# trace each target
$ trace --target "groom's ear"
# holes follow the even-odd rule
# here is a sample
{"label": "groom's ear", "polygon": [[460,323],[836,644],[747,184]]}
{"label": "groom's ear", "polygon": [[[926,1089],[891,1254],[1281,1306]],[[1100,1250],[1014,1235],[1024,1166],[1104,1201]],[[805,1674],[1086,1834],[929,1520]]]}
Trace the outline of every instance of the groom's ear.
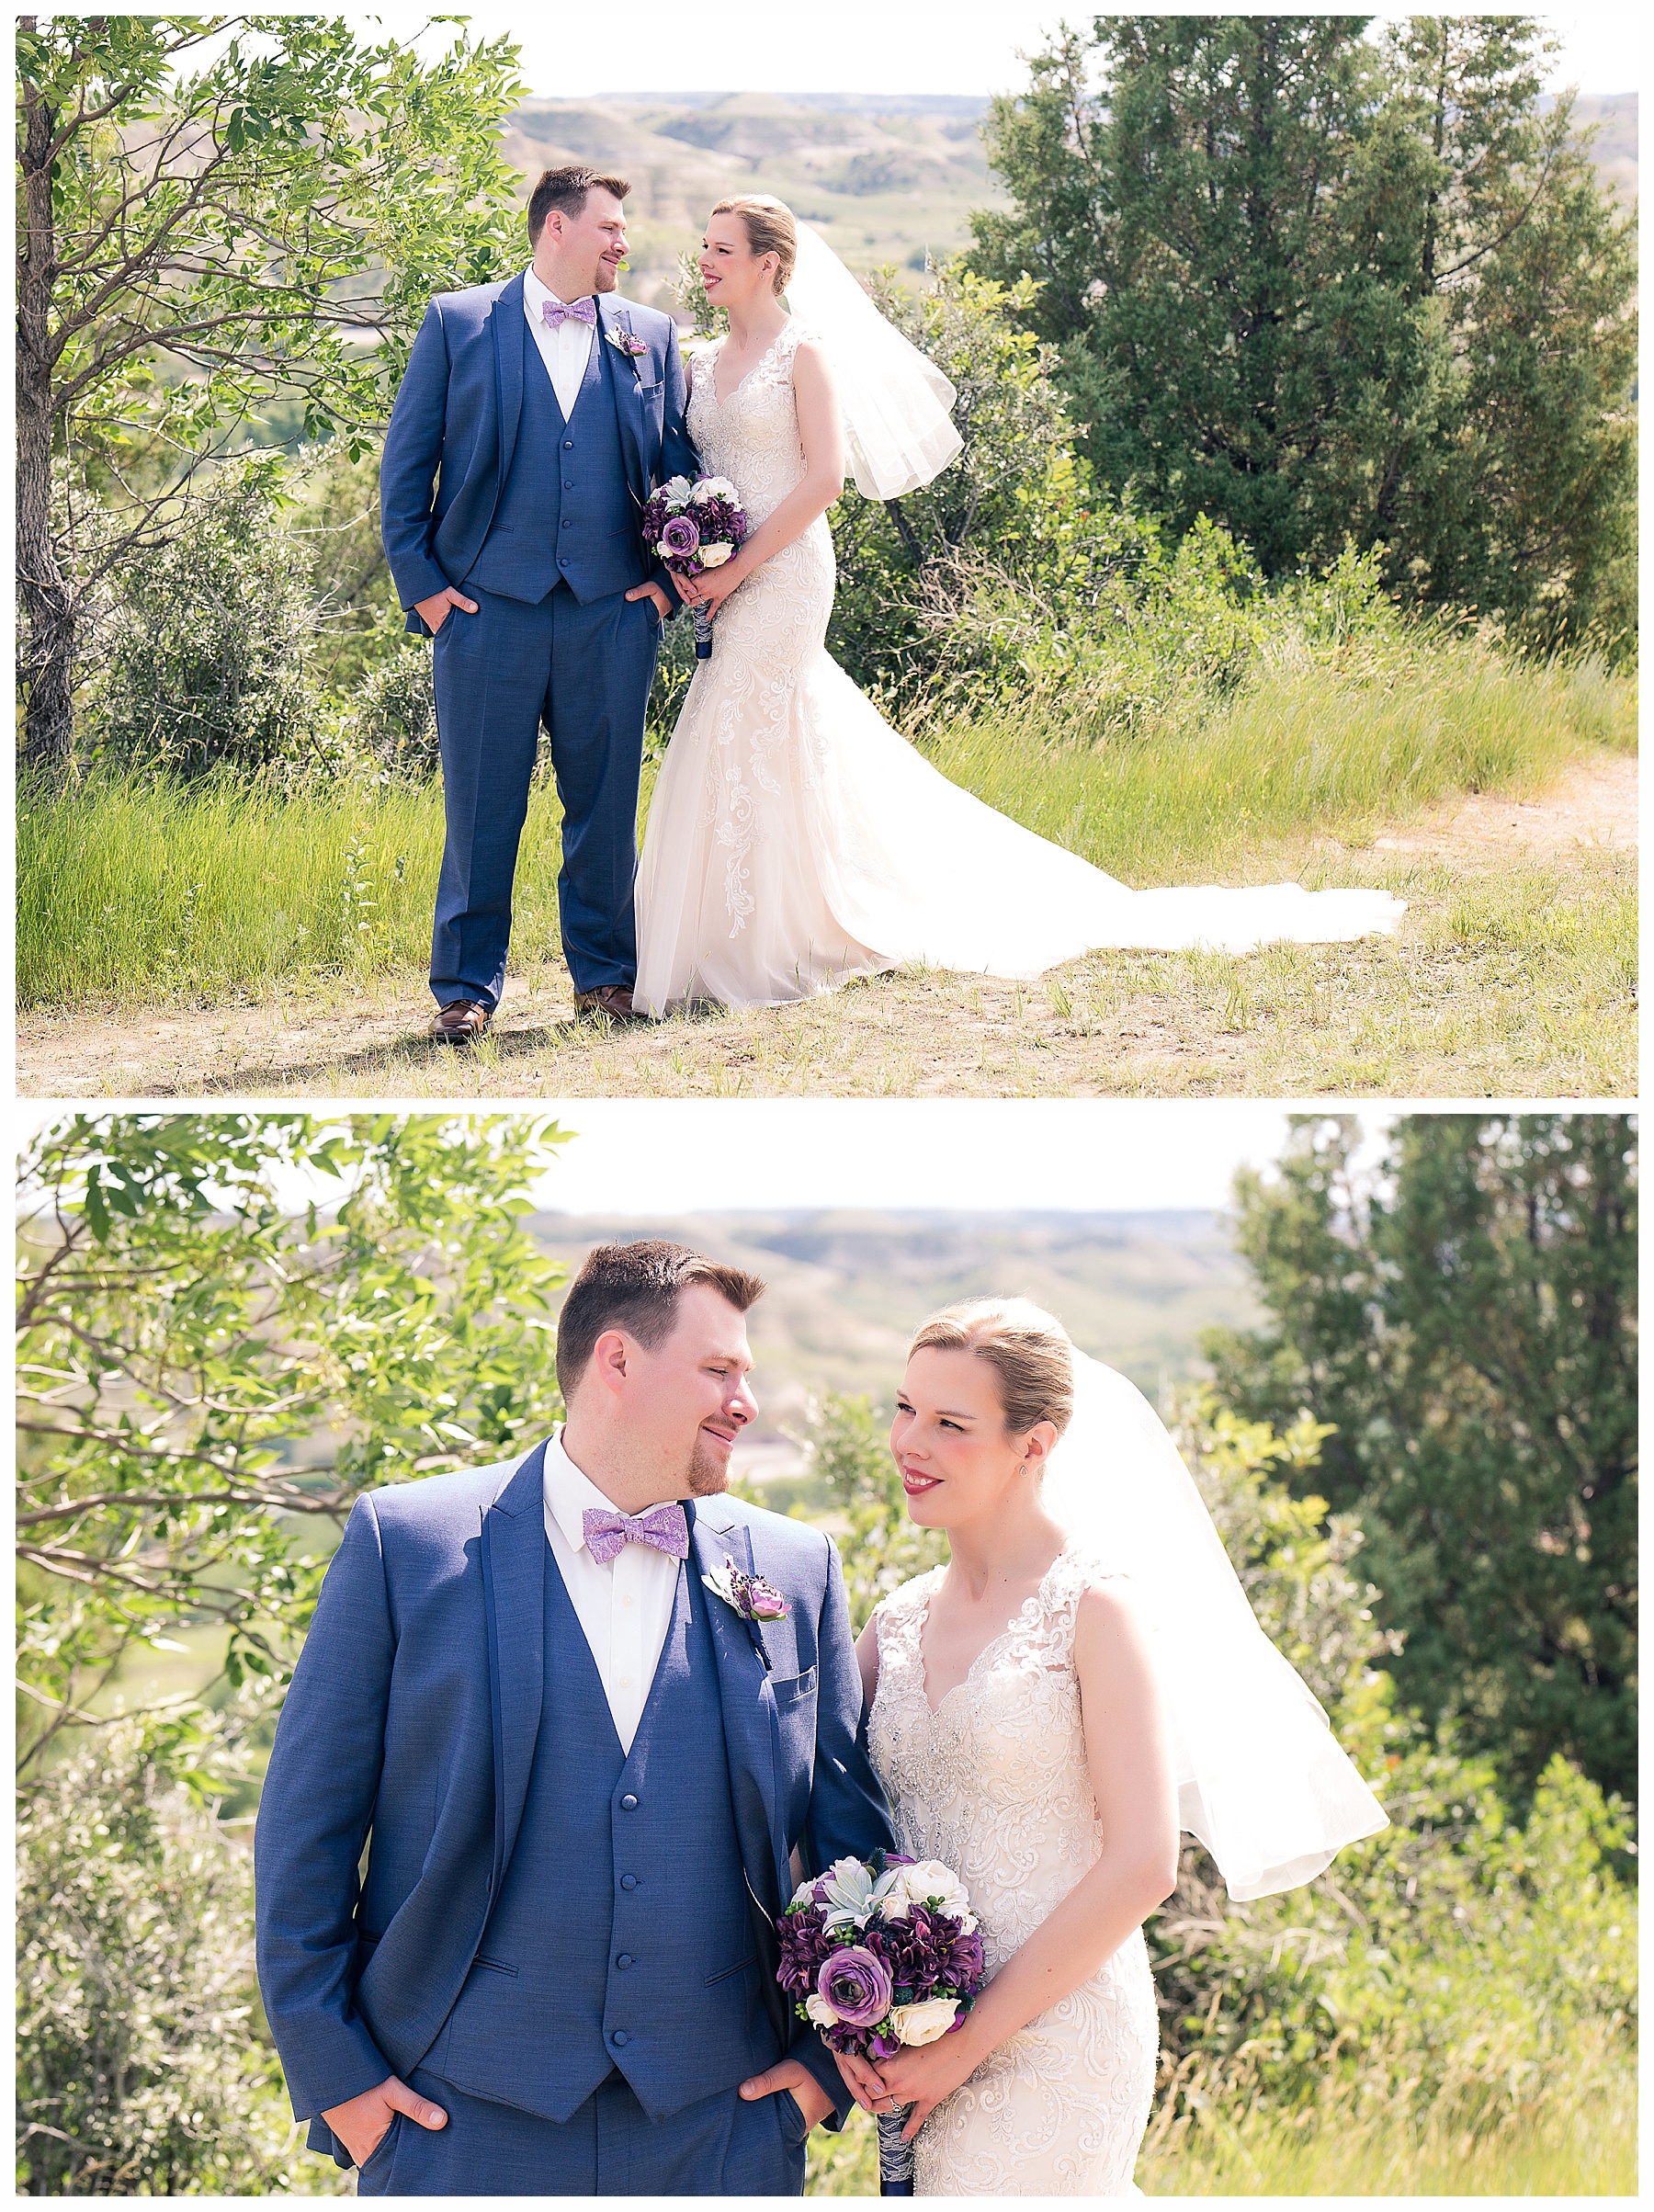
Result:
{"label": "groom's ear", "polygon": [[619,1329],[610,1329],[602,1333],[595,1341],[581,1381],[595,1380],[612,1392],[619,1390],[627,1379],[629,1360],[632,1351],[630,1340]]}

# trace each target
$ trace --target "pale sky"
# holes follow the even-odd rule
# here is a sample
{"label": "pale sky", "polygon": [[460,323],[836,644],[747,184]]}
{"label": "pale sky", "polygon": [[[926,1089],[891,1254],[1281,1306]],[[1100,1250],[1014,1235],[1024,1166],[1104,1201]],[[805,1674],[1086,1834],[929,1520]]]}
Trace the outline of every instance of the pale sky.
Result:
{"label": "pale sky", "polygon": [[[549,1107],[563,1128],[579,1131],[537,1193],[543,1206],[569,1213],[690,1213],[705,1210],[799,1208],[1118,1211],[1221,1208],[1228,1203],[1234,1169],[1244,1161],[1264,1165],[1279,1154],[1287,1119],[1278,1108],[1239,1101],[929,1101],[876,1100],[633,1101],[575,1100]],[[1370,1135],[1388,1125],[1390,1108],[1362,1109],[1362,1129]]]}
{"label": "pale sky", "polygon": [[[1026,80],[1018,52],[1036,51],[1061,20],[1086,25],[1096,11],[1073,0],[834,0],[834,5],[787,6],[779,0],[724,0],[715,8],[689,10],[665,0],[629,0],[625,7],[552,8],[536,14],[483,4],[468,10],[472,28],[493,36],[508,29],[522,46],[525,74],[539,97],[586,97],[601,92],[724,90],[980,95],[1019,88]],[[1640,79],[1639,11],[1602,6],[1549,17],[1564,42],[1553,82],[1597,94],[1635,89]],[[408,19],[388,9],[386,23]]]}

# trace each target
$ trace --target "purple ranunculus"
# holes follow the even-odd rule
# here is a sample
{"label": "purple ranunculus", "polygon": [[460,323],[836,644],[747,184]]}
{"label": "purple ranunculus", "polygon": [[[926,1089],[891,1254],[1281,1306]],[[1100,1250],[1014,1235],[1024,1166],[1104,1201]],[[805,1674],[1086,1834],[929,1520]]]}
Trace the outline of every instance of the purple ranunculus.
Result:
{"label": "purple ranunculus", "polygon": [[701,532],[695,520],[685,514],[674,516],[666,523],[661,534],[661,542],[667,555],[681,557],[691,555],[697,550],[701,543]]}
{"label": "purple ranunculus", "polygon": [[892,1993],[891,1976],[883,1962],[865,1946],[847,1946],[836,1951],[823,1962],[817,1979],[817,1991],[844,2024],[857,2027],[871,2027],[883,2019],[889,2010]]}

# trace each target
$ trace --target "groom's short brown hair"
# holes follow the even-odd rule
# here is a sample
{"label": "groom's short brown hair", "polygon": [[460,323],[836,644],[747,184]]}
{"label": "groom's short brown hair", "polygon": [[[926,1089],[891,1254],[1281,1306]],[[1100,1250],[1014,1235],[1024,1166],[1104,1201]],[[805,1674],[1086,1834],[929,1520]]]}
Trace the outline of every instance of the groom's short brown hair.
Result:
{"label": "groom's short brown hair", "polygon": [[594,187],[602,188],[619,200],[625,200],[631,188],[629,181],[613,175],[599,173],[588,166],[574,164],[544,170],[531,194],[527,210],[527,228],[531,245],[536,244],[549,210],[555,208],[571,216],[582,213],[588,192]]}
{"label": "groom's short brown hair", "polygon": [[714,1289],[740,1312],[745,1313],[764,1293],[765,1282],[753,1273],[715,1262],[687,1247],[657,1239],[596,1246],[589,1253],[565,1299],[558,1319],[555,1370],[565,1402],[589,1364],[597,1340],[606,1330],[620,1329],[651,1350],[670,1333],[682,1291],[700,1284]]}

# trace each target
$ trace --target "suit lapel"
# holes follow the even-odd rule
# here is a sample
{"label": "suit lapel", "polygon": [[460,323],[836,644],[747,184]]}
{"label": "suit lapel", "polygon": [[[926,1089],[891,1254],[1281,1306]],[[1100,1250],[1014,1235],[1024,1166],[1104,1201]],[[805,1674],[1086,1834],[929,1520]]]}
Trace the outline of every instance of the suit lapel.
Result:
{"label": "suit lapel", "polygon": [[609,341],[611,332],[632,335],[629,308],[613,293],[598,297],[598,342],[605,357],[606,371],[611,380],[628,481],[636,503],[642,506],[649,495],[648,471],[640,440],[640,422],[643,411],[639,399],[639,373],[629,356]]}
{"label": "suit lapel", "polygon": [[[715,1592],[705,1591],[709,1629],[715,1651],[735,1815],[743,1864],[757,1904],[773,1921],[789,1896],[788,1855],[780,1827],[779,1721],[769,1678],[749,1638],[744,1623]],[[700,1579],[722,1568],[727,1556],[752,1571],[752,1550],[745,1528],[709,1500],[689,1501],[691,1570]]]}
{"label": "suit lapel", "polygon": [[544,1603],[546,1539],[543,1503],[543,1466],[546,1446],[542,1441],[520,1465],[482,1517],[481,1548],[488,1632],[491,1705],[493,1732],[495,1814],[492,1894],[497,1897],[520,1822],[539,1727],[544,1679]]}
{"label": "suit lapel", "polygon": [[498,485],[504,487],[509,471],[521,415],[526,345],[534,343],[524,311],[524,276],[520,273],[505,284],[493,305],[491,317],[495,357],[499,430]]}

